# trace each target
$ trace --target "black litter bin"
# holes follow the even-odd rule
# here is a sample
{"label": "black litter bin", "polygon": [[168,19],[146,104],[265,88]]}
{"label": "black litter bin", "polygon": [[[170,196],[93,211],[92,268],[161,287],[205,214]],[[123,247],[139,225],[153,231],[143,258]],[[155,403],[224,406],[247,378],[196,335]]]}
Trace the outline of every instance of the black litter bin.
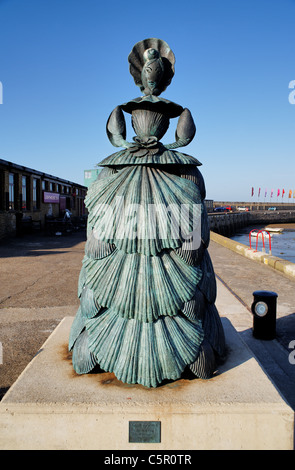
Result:
{"label": "black litter bin", "polygon": [[273,340],[276,336],[276,307],[277,299],[278,295],[274,292],[270,291],[255,291],[253,293],[254,299],[251,307],[253,315],[253,336],[258,339],[269,340]]}

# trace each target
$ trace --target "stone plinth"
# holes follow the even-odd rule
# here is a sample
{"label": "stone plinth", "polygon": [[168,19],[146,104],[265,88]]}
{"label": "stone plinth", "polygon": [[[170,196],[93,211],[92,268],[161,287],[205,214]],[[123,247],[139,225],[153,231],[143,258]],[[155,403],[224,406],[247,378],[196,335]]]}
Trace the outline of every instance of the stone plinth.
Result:
{"label": "stone plinth", "polygon": [[[293,449],[293,412],[270,381],[228,320],[222,318],[229,354],[228,359],[213,379],[207,380],[184,378],[172,383],[167,383],[156,389],[149,389],[139,385],[126,385],[120,382],[110,373],[101,373],[78,376],[73,370],[67,346],[72,317],[65,317],[0,403],[0,449],[96,449],[111,450],[153,449]],[[129,424],[134,421],[160,421],[160,442],[134,443],[129,435]],[[142,437],[139,432],[139,439],[149,437],[147,433]]]}

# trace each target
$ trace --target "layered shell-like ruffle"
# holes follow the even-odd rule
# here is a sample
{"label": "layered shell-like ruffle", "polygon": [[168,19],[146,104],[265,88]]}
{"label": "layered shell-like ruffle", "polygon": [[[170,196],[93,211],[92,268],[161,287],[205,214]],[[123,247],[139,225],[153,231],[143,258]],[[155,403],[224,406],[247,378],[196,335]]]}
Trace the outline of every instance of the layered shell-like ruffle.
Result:
{"label": "layered shell-like ruffle", "polygon": [[[165,380],[177,380],[188,366],[197,377],[209,378],[214,370],[215,352],[222,354],[224,347],[223,330],[214,304],[216,296],[216,282],[213,268],[207,249],[209,242],[209,228],[206,210],[204,203],[205,187],[195,159],[175,151],[165,151],[160,155],[152,155],[140,158],[125,150],[106,159],[101,174],[88,190],[86,202],[89,213],[85,254],[79,279],[78,290],[80,305],[72,325],[69,342],[74,369],[79,374],[88,373],[97,366],[106,371],[114,372],[117,378],[127,383],[138,383],[148,387],[155,387]],[[158,208],[157,219],[150,218],[150,206]],[[134,213],[125,211],[129,207],[134,207]],[[186,208],[181,218],[180,206]],[[182,230],[176,231],[177,224],[182,225]],[[167,162],[169,166],[158,166]]]}
{"label": "layered shell-like ruffle", "polygon": [[202,277],[202,269],[198,266],[188,266],[173,250],[169,252],[163,251],[159,256],[147,256],[135,253],[128,254],[116,249],[112,254],[97,261],[87,257],[83,261],[85,276],[85,285],[92,289],[99,305],[109,308],[113,306],[119,315],[125,318],[134,318],[143,322],[151,322],[156,320],[161,316],[175,316],[184,303],[192,298],[196,286]]}
{"label": "layered shell-like ruffle", "polygon": [[156,154],[148,154],[144,156],[137,156],[132,152],[127,149],[115,153],[106,158],[99,163],[100,166],[110,166],[133,165],[190,165],[201,166],[201,163],[195,158],[191,156],[174,150],[169,150],[164,148]]}
{"label": "layered shell-like ruffle", "polygon": [[[113,244],[119,249],[128,253],[138,252],[147,255],[156,255],[165,249],[180,247],[183,242],[194,237],[194,241],[200,243],[200,233],[202,212],[204,212],[201,195],[195,183],[188,179],[149,166],[127,166],[113,173],[108,173],[103,179],[99,179],[93,183],[89,190],[85,201],[89,211],[88,226],[96,238],[104,242]],[[199,233],[199,240],[196,239]]]}
{"label": "layered shell-like ruffle", "polygon": [[151,323],[141,322],[134,319],[128,320],[117,315],[116,311],[112,309],[103,310],[101,314],[92,319],[83,319],[80,312],[76,316],[72,331],[79,330],[79,322],[84,325],[75,343],[73,354],[73,361],[77,373],[81,374],[89,372],[98,363],[103,370],[114,372],[118,379],[128,383],[141,383],[142,385],[155,387],[165,379],[178,379],[186,365],[192,363],[198,354],[199,348],[204,336],[201,321],[190,322],[186,317],[179,315],[175,317],[161,317],[156,321]]}

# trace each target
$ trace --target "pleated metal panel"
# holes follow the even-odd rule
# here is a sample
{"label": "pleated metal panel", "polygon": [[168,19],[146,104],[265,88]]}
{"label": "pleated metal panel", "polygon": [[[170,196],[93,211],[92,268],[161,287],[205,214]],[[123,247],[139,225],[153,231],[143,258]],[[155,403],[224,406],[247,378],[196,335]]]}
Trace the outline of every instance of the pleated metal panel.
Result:
{"label": "pleated metal panel", "polygon": [[[78,296],[80,299],[82,292],[82,290],[85,284],[86,273],[84,267],[83,268],[83,263],[82,261],[82,266],[80,272],[78,280]],[[85,255],[83,259],[87,259],[89,258]]]}
{"label": "pleated metal panel", "polygon": [[216,360],[214,352],[211,346],[207,340],[204,340],[200,348],[200,351],[197,360],[193,363],[189,365],[190,370],[194,373],[195,376],[204,379],[210,379],[213,375],[216,368]]}
{"label": "pleated metal panel", "polygon": [[190,321],[203,320],[203,317],[205,305],[205,299],[204,294],[200,291],[201,290],[197,287],[194,295],[192,299],[187,302],[185,302],[181,310],[182,312]]}
{"label": "pleated metal panel", "polygon": [[200,267],[204,274],[198,285],[199,288],[204,294],[209,303],[214,303],[216,299],[216,280],[214,271],[210,256],[207,250],[205,250]]}
{"label": "pleated metal panel", "polygon": [[[215,353],[221,356],[226,348],[223,329],[215,304],[216,292],[216,280],[210,257],[206,249],[209,243],[210,233],[206,208],[204,204],[205,190],[204,180],[197,167],[201,163],[188,155],[163,148],[155,155],[147,153],[141,157],[127,150],[115,153],[101,163],[103,170],[88,190],[86,202],[89,211],[85,254],[78,282],[78,293],[80,305],[71,329],[69,342],[74,368],[78,374],[89,373],[97,364],[105,371],[114,372],[118,379],[128,383],[139,383],[148,387],[155,387],[166,379],[177,380],[187,366],[197,377],[210,378],[215,368]],[[185,232],[176,235],[170,228],[179,215],[179,207],[186,204],[190,209]],[[191,249],[187,235],[195,229],[196,217],[200,225],[201,245],[196,249]],[[157,220],[149,219],[148,204],[162,206],[170,211],[159,212]],[[136,219],[131,213],[127,214],[131,223],[126,228],[125,206],[141,206]],[[163,230],[167,229],[167,237],[162,236]],[[192,210],[193,206],[199,207],[197,213]],[[143,127],[139,118],[138,127]],[[155,167],[146,165],[160,165]]]}
{"label": "pleated metal panel", "polygon": [[202,175],[197,166],[193,165],[183,165],[181,166],[180,167],[180,176],[193,182],[198,186],[202,199],[205,199],[206,195],[206,192],[204,180]]}
{"label": "pleated metal panel", "polygon": [[114,244],[108,243],[101,240],[97,238],[95,231],[91,230],[88,234],[87,239],[85,246],[85,252],[87,256],[92,258],[95,259],[100,259],[110,255],[116,248]]}
{"label": "pleated metal panel", "polygon": [[90,236],[90,227],[97,238],[103,242],[113,244],[120,249],[129,253],[137,252],[148,255],[155,255],[164,249],[171,248],[178,248],[188,236],[196,230],[197,224],[201,224],[202,202],[198,187],[192,182],[176,175],[153,168],[139,166],[124,168],[114,175],[94,183],[88,193],[86,200],[86,204],[89,211],[88,223]]}
{"label": "pleated metal panel", "polygon": [[81,293],[80,302],[81,313],[83,317],[91,318],[95,316],[101,309],[101,307],[97,302],[95,298],[93,290],[86,286],[84,286]]}
{"label": "pleated metal panel", "polygon": [[97,304],[106,307],[114,307],[120,315],[126,318],[135,318],[144,322],[151,322],[163,315],[176,315],[184,303],[193,297],[196,287],[202,276],[202,271],[199,267],[189,266],[172,250],[168,252],[163,251],[159,256],[153,257],[136,254],[128,254],[116,249],[111,255],[100,260],[95,260],[85,257],[83,263],[86,274],[85,285],[93,290]]}
{"label": "pleated metal panel", "polygon": [[132,112],[132,126],[135,131],[137,136],[144,141],[148,136],[155,136],[159,140],[164,136],[169,126],[169,118],[163,114],[149,110],[138,109]]}
{"label": "pleated metal panel", "polygon": [[215,304],[210,304],[208,303],[204,312],[203,325],[205,335],[209,343],[213,349],[218,355],[222,357],[225,352],[225,339],[224,332],[220,317]]}
{"label": "pleated metal panel", "polygon": [[72,350],[74,344],[78,337],[85,327],[86,319],[86,317],[82,315],[81,311],[81,307],[79,307],[77,312],[75,316],[71,327],[68,346],[69,350]]}
{"label": "pleated metal panel", "polygon": [[195,158],[189,155],[173,150],[169,150],[164,148],[156,154],[148,154],[144,156],[140,157],[126,149],[115,153],[106,158],[99,163],[99,166],[143,165],[165,165],[169,164],[186,165],[190,165],[201,166],[202,164]]}
{"label": "pleated metal panel", "polygon": [[93,354],[89,349],[88,340],[88,334],[87,330],[84,330],[77,339],[73,348],[72,361],[75,371],[79,374],[85,374],[89,372],[94,368],[96,364],[96,360]]}
{"label": "pleated metal panel", "polygon": [[95,181],[97,181],[103,179],[112,175],[116,173],[117,171],[116,169],[109,167],[104,167],[100,172],[97,177]]}
{"label": "pleated metal panel", "polygon": [[161,317],[153,323],[143,323],[136,320],[128,320],[121,317],[112,309],[108,309],[96,318],[87,321],[87,329],[89,337],[89,348],[98,363],[103,370],[114,372],[118,379],[128,383],[140,383],[148,387],[155,387],[165,379],[176,379],[180,377],[185,367],[196,359],[204,336],[200,322],[191,322],[181,316],[171,317]]}

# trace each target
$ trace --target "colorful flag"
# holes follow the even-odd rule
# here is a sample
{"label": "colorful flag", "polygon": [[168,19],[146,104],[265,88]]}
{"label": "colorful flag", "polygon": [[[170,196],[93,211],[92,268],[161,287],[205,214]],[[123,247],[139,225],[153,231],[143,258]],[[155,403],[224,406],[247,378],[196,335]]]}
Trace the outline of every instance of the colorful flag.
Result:
{"label": "colorful flag", "polygon": [[265,190],[265,196],[264,197],[268,196],[267,195],[267,187]]}
{"label": "colorful flag", "polygon": [[278,189],[277,196],[281,195],[280,194],[280,189]]}
{"label": "colorful flag", "polygon": [[271,193],[271,198],[273,195],[274,190],[272,188]]}
{"label": "colorful flag", "polygon": [[282,193],[282,198],[283,198],[285,191],[283,188]]}
{"label": "colorful flag", "polygon": [[292,190],[289,190],[289,196],[287,197],[291,198],[292,196]]}
{"label": "colorful flag", "polygon": [[293,198],[295,198],[295,189],[293,192]]}
{"label": "colorful flag", "polygon": [[254,187],[252,187],[252,191],[251,196],[255,195],[254,194]]}
{"label": "colorful flag", "polygon": [[260,193],[261,189],[260,187],[258,193],[258,199],[260,197]]}

